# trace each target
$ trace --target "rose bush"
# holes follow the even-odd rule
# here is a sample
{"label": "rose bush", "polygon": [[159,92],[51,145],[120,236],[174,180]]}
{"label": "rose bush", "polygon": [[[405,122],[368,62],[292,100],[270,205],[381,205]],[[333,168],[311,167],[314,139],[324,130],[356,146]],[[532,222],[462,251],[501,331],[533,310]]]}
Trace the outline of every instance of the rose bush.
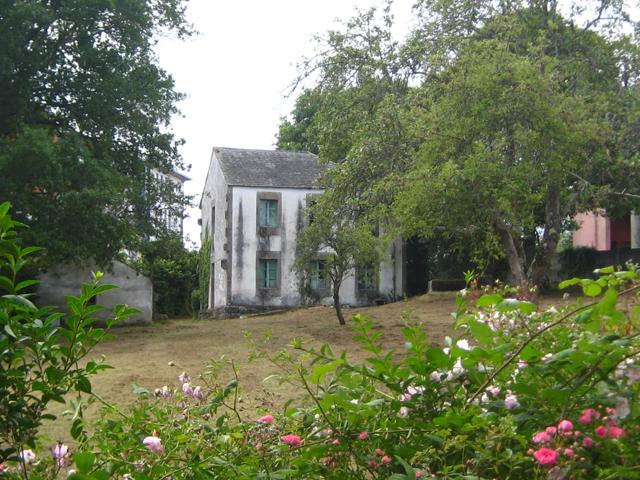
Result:
{"label": "rose bush", "polygon": [[295,339],[287,350],[275,354],[256,343],[255,357],[269,357],[279,368],[281,380],[299,385],[300,398],[292,399],[281,412],[269,411],[244,419],[237,408],[239,381],[232,363],[226,371],[219,362],[195,380],[182,373],[175,385],[158,387],[155,392],[140,390],[143,400],[128,412],[108,411],[84,448],[95,453],[95,466],[116,478],[362,478],[408,479],[421,478],[546,478],[551,479],[632,478],[640,474],[638,386],[640,382],[638,308],[635,303],[639,272],[633,267],[620,271],[602,269],[598,280],[572,279],[561,286],[580,286],[585,295],[566,307],[541,309],[530,301],[518,299],[511,288],[459,297],[454,325],[459,335],[442,346],[431,345],[423,326],[407,324],[403,329],[405,348],[402,352],[385,351],[381,333],[366,317],[354,317],[355,338],[369,355],[364,364],[352,363],[345,354],[336,355],[328,345],[316,350]]}
{"label": "rose bush", "polygon": [[64,445],[53,446],[50,454],[19,447],[0,475],[17,475],[16,466],[36,477],[47,478],[65,471],[74,479],[212,478],[217,479],[382,479],[403,480],[419,478],[502,479],[589,479],[638,478],[640,474],[640,405],[638,395],[640,380],[639,273],[634,265],[623,270],[601,269],[598,279],[571,279],[560,286],[583,289],[571,306],[541,308],[509,287],[478,291],[471,287],[458,297],[454,323],[456,337],[440,345],[432,345],[423,326],[407,322],[402,331],[405,341],[403,351],[386,351],[381,332],[366,317],[354,316],[353,326],[356,339],[368,356],[364,363],[354,363],[343,353],[335,354],[328,344],[316,350],[295,339],[287,350],[275,353],[265,344],[255,342],[254,358],[268,358],[277,366],[280,380],[298,385],[300,396],[289,400],[281,411],[263,411],[250,418],[243,417],[238,407],[240,380],[232,361],[212,362],[200,376],[176,375],[176,382],[136,389],[142,399],[127,411],[106,405],[99,421],[73,455]]}

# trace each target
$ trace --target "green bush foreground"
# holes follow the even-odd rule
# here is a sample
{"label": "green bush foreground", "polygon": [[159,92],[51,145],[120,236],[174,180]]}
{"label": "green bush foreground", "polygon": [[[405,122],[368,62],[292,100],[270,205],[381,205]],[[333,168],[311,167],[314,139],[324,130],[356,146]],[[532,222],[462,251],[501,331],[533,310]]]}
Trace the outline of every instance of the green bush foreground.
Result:
{"label": "green bush foreground", "polygon": [[[256,341],[254,357],[271,359],[281,381],[298,384],[300,395],[279,412],[265,411],[261,418],[243,418],[237,406],[241,382],[231,361],[214,362],[193,380],[184,372],[174,383],[149,390],[139,389],[141,400],[128,410],[106,405],[98,424],[88,427],[82,420],[80,402],[71,434],[80,444],[75,452],[61,444],[34,453],[36,435],[46,404],[73,390],[91,394],[89,375],[105,367],[91,360],[82,369],[78,362],[104,334],[94,317],[98,307],[89,305],[89,299],[106,287],[95,283],[83,287],[82,297],[69,299],[70,315],[65,317],[34,306],[12,279],[32,248],[21,249],[5,203],[0,209],[0,288],[5,293],[0,300],[0,369],[0,438],[1,478],[146,479],[416,479],[533,479],[640,478],[640,431],[638,427],[640,371],[639,311],[635,302],[640,285],[638,268],[629,265],[625,270],[601,269],[597,280],[571,279],[560,287],[580,285],[585,296],[569,306],[543,310],[508,288],[479,291],[470,287],[458,297],[454,325],[457,336],[443,348],[430,344],[423,326],[405,322],[403,352],[386,351],[379,332],[366,317],[353,317],[354,337],[369,354],[364,364],[353,364],[345,354],[336,355],[327,344],[317,351],[294,339],[287,350],[273,353],[267,342]],[[116,320],[128,314],[126,307],[118,308]]]}

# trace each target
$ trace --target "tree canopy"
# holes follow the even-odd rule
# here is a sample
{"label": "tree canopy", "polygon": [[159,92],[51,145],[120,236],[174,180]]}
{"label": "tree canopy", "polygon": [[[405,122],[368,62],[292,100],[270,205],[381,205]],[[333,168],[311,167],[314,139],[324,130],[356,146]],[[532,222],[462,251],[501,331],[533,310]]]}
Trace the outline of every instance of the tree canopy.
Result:
{"label": "tree canopy", "polygon": [[427,237],[443,237],[472,252],[479,264],[491,257],[507,257],[513,279],[519,284],[543,284],[561,232],[570,226],[575,213],[601,206],[612,208],[620,201],[607,194],[634,186],[637,179],[637,145],[634,141],[638,115],[638,43],[622,2],[610,1],[563,4],[551,1],[472,2],[422,0],[415,5],[416,24],[405,41],[396,41],[391,34],[393,19],[388,10],[363,12],[347,24],[344,31],[330,33],[324,38],[320,55],[303,63],[301,78],[318,78],[312,87],[318,112],[305,122],[317,142],[320,155],[337,163],[329,178],[331,190],[364,217],[391,223],[397,233]]}
{"label": "tree canopy", "polygon": [[16,219],[30,223],[26,241],[47,247],[48,262],[91,259],[105,264],[124,248],[135,249],[140,242],[162,229],[161,209],[180,216],[187,199],[159,174],[184,167],[178,149],[181,141],[174,138],[167,127],[181,95],[174,91],[174,79],[159,67],[153,48],[162,34],[186,36],[192,32],[184,18],[185,0],[63,1],[26,0],[0,3],[0,37],[3,47],[0,53],[0,198],[12,201]]}

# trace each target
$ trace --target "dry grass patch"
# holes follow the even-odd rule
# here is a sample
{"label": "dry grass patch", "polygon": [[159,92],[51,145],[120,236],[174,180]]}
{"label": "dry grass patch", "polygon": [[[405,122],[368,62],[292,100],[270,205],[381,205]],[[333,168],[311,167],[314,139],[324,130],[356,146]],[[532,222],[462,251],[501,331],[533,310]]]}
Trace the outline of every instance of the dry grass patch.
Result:
{"label": "dry grass patch", "polygon": [[[93,391],[109,402],[124,407],[136,400],[131,387],[137,384],[149,389],[177,383],[177,375],[183,370],[196,377],[211,360],[223,356],[234,361],[239,371],[242,398],[241,411],[250,418],[262,409],[277,411],[287,398],[294,397],[298,394],[289,384],[279,385],[277,381],[262,381],[277,370],[266,360],[247,361],[252,349],[244,334],[250,331],[254,339],[262,339],[267,332],[271,332],[270,347],[274,352],[286,347],[292,338],[301,338],[306,345],[316,347],[328,343],[337,354],[345,350],[353,360],[363,360],[367,353],[359,351],[350,328],[339,326],[332,307],[312,307],[272,315],[222,320],[175,319],[144,326],[114,328],[112,338],[95,347],[93,358],[104,355],[108,364],[115,368],[93,377]],[[409,314],[413,322],[423,323],[433,342],[440,343],[446,335],[451,334],[451,312],[455,310],[455,295],[447,293],[434,293],[383,306],[345,310],[345,319],[357,313],[366,314],[372,319],[376,328],[382,329],[385,345],[390,349],[403,349],[401,329],[404,324],[403,315]],[[60,417],[56,422],[45,424],[43,431],[49,441],[69,440],[69,423]],[[97,405],[88,410],[89,419],[97,414]],[[66,407],[54,404],[54,412],[59,415]],[[176,366],[168,366],[171,360]]]}

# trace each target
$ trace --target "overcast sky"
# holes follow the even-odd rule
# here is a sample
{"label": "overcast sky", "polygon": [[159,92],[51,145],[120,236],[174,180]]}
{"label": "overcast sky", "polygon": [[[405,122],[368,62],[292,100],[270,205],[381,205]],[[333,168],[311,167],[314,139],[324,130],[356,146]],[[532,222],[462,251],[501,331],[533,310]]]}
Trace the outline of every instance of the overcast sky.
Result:
{"label": "overcast sky", "polygon": [[[195,196],[196,205],[200,198],[213,146],[225,147],[273,149],[280,118],[290,113],[294,98],[285,98],[289,86],[296,76],[296,65],[303,56],[312,54],[314,50],[313,36],[338,26],[336,19],[346,20],[354,14],[356,7],[363,9],[380,4],[379,0],[247,0],[241,1],[191,0],[186,17],[200,33],[189,40],[163,39],[157,50],[161,65],[175,78],[177,90],[185,93],[188,97],[179,105],[184,118],[174,118],[173,127],[176,136],[187,140],[181,151],[186,163],[193,166],[187,174],[192,180],[186,183],[186,193]],[[399,26],[397,34],[401,37],[411,19],[411,0],[396,0],[394,10]],[[185,222],[185,231],[198,245],[200,230],[197,223],[200,213],[197,207],[189,210],[189,217]]]}

